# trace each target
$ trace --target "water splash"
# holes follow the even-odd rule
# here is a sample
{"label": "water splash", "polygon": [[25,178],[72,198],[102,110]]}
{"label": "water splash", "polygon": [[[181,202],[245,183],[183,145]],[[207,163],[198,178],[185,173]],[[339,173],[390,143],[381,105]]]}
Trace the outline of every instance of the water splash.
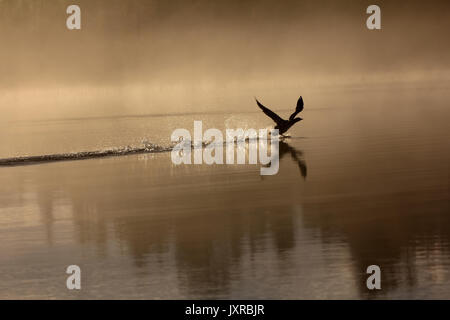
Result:
{"label": "water splash", "polygon": [[[32,156],[25,156],[6,158],[0,158],[0,167],[16,166],[37,164],[49,162],[80,160],[118,156],[122,156],[136,154],[157,153],[168,152],[172,151],[179,142],[175,142],[171,145],[167,146],[162,146],[152,143],[145,138],[141,142],[142,146],[135,147],[131,146],[93,151],[75,152],[68,153],[52,154]],[[213,141],[202,141],[202,143],[195,143],[190,140],[183,141],[192,149],[221,146],[225,146],[229,143],[235,144],[235,141],[223,141],[219,142]],[[243,139],[246,143],[255,142],[259,139],[246,137]],[[182,149],[182,145],[178,146]]]}
{"label": "water splash", "polygon": [[0,166],[11,166],[35,164],[60,161],[79,160],[98,158],[114,156],[121,156],[134,154],[153,153],[167,152],[172,150],[173,146],[163,147],[143,140],[143,145],[138,147],[126,146],[126,147],[92,151],[79,152],[55,154],[51,154],[34,156],[27,156],[7,158],[0,159]]}

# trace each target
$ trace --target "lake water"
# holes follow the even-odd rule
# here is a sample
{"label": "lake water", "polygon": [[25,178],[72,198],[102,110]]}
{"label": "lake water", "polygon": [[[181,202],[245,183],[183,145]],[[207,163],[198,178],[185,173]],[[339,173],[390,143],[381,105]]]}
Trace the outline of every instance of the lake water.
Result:
{"label": "lake water", "polygon": [[[32,165],[0,167],[0,298],[40,299],[135,298],[139,299],[216,298],[224,299],[265,298],[287,299],[450,298],[449,127],[449,90],[414,88],[398,92],[388,89],[372,92],[356,89],[332,104],[317,105],[305,99],[304,120],[290,130],[291,137],[280,145],[280,170],[275,176],[260,176],[260,165],[173,165],[169,152],[141,154],[75,161],[50,162]],[[203,120],[203,128],[264,128],[272,124],[255,106],[255,112],[163,115],[132,115],[108,117],[44,119],[3,122],[0,129],[0,158],[135,147],[146,141],[163,146],[169,145],[171,132],[178,127],[193,131],[193,120]],[[66,287],[66,267],[77,264],[82,269],[82,289],[70,291]],[[374,264],[381,267],[381,290],[370,291],[366,287],[366,267]],[[290,111],[279,111],[284,117]]]}

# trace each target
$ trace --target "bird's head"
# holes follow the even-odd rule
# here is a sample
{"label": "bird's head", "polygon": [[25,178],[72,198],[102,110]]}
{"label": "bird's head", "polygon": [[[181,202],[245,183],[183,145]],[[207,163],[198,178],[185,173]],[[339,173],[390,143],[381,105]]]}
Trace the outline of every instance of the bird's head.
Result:
{"label": "bird's head", "polygon": [[298,118],[294,118],[293,122],[294,120],[294,124],[295,123],[300,121],[304,119],[303,118],[297,117]]}

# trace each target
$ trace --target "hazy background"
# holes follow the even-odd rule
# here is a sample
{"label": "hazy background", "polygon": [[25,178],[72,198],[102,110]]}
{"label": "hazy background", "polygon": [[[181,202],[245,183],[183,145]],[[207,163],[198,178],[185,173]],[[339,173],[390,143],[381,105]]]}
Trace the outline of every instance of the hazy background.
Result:
{"label": "hazy background", "polygon": [[[385,87],[390,85],[442,87],[450,77],[448,53],[449,49],[448,32],[450,28],[450,1],[279,1],[257,0],[237,1],[183,0],[157,1],[81,0],[73,1],[51,0],[0,0],[0,101],[1,121],[133,114],[155,114],[254,110],[253,96],[257,95],[266,101],[287,107],[301,94],[308,97],[309,107],[330,106],[344,89],[359,86]],[[382,30],[367,30],[366,25],[366,7],[375,3],[381,7]],[[66,25],[66,7],[77,3],[81,8],[82,30],[67,30]]]}
{"label": "hazy background", "polygon": [[[0,298],[185,298],[247,298],[355,298],[446,299],[450,298],[449,132],[450,71],[449,57],[450,1],[205,1],[112,1],[0,0],[0,201]],[[83,159],[83,152],[140,148],[144,145],[171,146],[170,135],[177,128],[193,129],[194,120],[201,120],[206,128],[266,128],[274,123],[257,108],[253,95],[287,118],[300,94],[305,99],[304,120],[289,130],[291,138],[280,144],[280,169],[277,175],[262,178],[258,165],[173,165],[169,152],[22,166],[21,158],[71,153],[72,159]],[[73,263],[82,266],[82,291],[67,291],[65,268]],[[82,8],[82,30],[66,30],[66,6],[76,3]],[[382,271],[382,291],[366,290],[367,265],[378,264]],[[366,7],[375,3],[381,7],[382,31],[366,29]]]}

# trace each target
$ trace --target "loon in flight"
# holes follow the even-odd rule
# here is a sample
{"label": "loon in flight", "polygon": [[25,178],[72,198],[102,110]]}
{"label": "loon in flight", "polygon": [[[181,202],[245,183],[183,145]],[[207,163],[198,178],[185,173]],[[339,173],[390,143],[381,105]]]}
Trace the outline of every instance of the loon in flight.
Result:
{"label": "loon in flight", "polygon": [[303,120],[303,119],[299,117],[295,118],[295,116],[303,110],[304,103],[302,98],[301,95],[297,103],[296,110],[291,115],[287,121],[283,119],[275,113],[266,107],[264,106],[255,98],[257,104],[265,114],[271,118],[276,124],[275,129],[278,129],[280,134],[282,135],[284,133],[297,122]]}

